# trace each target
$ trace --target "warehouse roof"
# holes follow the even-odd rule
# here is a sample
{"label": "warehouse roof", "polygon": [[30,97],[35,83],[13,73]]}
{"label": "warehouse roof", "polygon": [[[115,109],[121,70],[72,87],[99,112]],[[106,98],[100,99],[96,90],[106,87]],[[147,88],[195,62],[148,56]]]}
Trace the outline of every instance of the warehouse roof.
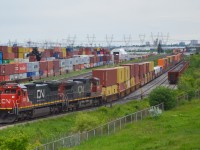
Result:
{"label": "warehouse roof", "polygon": [[119,55],[123,54],[127,54],[127,52],[122,48],[115,48],[117,49],[113,49],[111,52],[111,54],[116,53],[120,54]]}

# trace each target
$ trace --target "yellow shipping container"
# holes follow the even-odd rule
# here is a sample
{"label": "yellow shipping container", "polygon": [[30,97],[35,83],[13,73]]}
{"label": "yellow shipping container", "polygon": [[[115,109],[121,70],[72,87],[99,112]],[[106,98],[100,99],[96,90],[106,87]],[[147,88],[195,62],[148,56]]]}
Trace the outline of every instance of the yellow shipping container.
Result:
{"label": "yellow shipping container", "polygon": [[126,81],[126,89],[130,88],[131,86],[131,85],[130,81],[131,83],[130,79]]}
{"label": "yellow shipping container", "polygon": [[10,65],[11,64],[14,64],[16,62],[13,60],[9,60]]}
{"label": "yellow shipping container", "polygon": [[133,86],[135,86],[135,78],[133,76],[130,81],[130,85]]}
{"label": "yellow shipping container", "polygon": [[118,86],[117,85],[113,85],[112,88],[112,94],[114,94],[118,93]]}
{"label": "yellow shipping container", "polygon": [[150,63],[149,66],[149,70],[150,72],[154,70],[154,62],[152,61],[148,62]]}
{"label": "yellow shipping container", "polygon": [[12,47],[8,47],[8,53],[12,53]]}
{"label": "yellow shipping container", "polygon": [[123,66],[125,71],[125,81],[130,80],[130,67],[128,66]]}
{"label": "yellow shipping container", "polygon": [[102,95],[107,96],[112,94],[112,86],[108,86],[110,87],[103,87],[102,90]]}
{"label": "yellow shipping container", "polygon": [[116,67],[117,71],[117,83],[121,83],[125,81],[125,68],[123,67]]}
{"label": "yellow shipping container", "polygon": [[23,53],[27,50],[23,47],[19,47],[18,49],[18,53]]}
{"label": "yellow shipping container", "polygon": [[24,58],[24,53],[18,53],[18,58]]}
{"label": "yellow shipping container", "polygon": [[66,54],[66,48],[62,48],[63,57],[66,57],[67,52]]}

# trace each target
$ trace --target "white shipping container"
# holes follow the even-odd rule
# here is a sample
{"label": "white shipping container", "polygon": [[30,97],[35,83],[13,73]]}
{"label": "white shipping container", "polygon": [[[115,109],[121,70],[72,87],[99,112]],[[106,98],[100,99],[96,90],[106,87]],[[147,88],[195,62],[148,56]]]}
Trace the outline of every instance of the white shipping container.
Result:
{"label": "white shipping container", "polygon": [[18,74],[18,78],[20,79],[24,79],[27,78],[27,73],[22,73],[24,74]]}
{"label": "white shipping container", "polygon": [[27,65],[27,72],[39,72],[39,62],[28,62]]}
{"label": "white shipping container", "polygon": [[90,64],[84,64],[85,69],[86,68],[90,68]]}
{"label": "white shipping container", "polygon": [[49,61],[55,60],[55,57],[47,57],[46,60]]}
{"label": "white shipping container", "polygon": [[18,74],[12,74],[14,75],[10,75],[10,81],[12,81],[18,79]]}
{"label": "white shipping container", "polygon": [[67,60],[63,59],[58,60],[60,61],[60,67],[65,67],[66,65],[66,61]]}
{"label": "white shipping container", "polygon": [[73,66],[74,62],[74,59],[72,58],[68,58],[70,59],[65,59],[66,63],[66,66]]}

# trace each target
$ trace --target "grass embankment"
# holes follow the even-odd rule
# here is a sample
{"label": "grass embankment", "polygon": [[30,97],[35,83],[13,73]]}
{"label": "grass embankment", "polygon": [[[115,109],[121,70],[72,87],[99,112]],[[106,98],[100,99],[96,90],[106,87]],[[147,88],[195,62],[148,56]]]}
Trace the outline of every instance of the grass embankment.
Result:
{"label": "grass embankment", "polygon": [[66,136],[74,132],[92,129],[101,124],[103,124],[109,121],[114,119],[137,111],[145,108],[149,107],[149,103],[146,99],[145,101],[133,101],[123,105],[118,104],[113,106],[112,108],[102,107],[96,109],[98,110],[87,112],[77,112],[53,119],[47,119],[33,123],[28,123],[24,125],[16,125],[16,126],[1,130],[0,133],[0,149],[4,148],[5,149],[3,146],[12,145],[13,149],[19,149],[16,146],[17,143],[20,143],[24,145],[29,144],[28,149],[34,148],[37,145],[48,142],[47,139],[51,140],[55,139],[54,137]]}
{"label": "grass embankment", "polygon": [[170,111],[164,112],[159,118],[155,119],[150,117],[136,123],[130,124],[120,131],[116,133],[109,136],[96,137],[88,141],[83,143],[79,146],[70,149],[77,150],[86,150],[90,149],[97,150],[105,150],[110,149],[121,150],[139,149],[143,150],[150,149],[154,150],[155,149],[170,150],[168,149],[178,150],[200,149],[200,100],[194,100],[174,109]]}
{"label": "grass embankment", "polygon": [[189,67],[184,73],[181,77],[178,84],[178,92],[181,94],[185,94],[185,93],[189,95],[189,99],[194,98],[195,94],[197,90],[200,91],[200,55],[194,55],[188,58],[189,60],[190,58],[190,63]]}

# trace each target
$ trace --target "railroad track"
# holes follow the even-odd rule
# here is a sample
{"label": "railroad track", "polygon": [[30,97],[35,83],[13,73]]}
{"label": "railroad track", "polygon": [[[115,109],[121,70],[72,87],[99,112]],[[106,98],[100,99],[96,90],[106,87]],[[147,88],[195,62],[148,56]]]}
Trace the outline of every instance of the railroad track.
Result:
{"label": "railroad track", "polygon": [[138,89],[133,93],[123,98],[124,100],[137,99],[141,99],[148,96],[150,92],[154,89],[159,86],[163,86],[173,89],[177,88],[177,85],[170,85],[168,81],[168,72],[173,69],[179,66],[180,65],[182,64],[180,63],[178,64],[167,71],[163,74],[157,78],[153,80],[147,84],[142,87]]}
{"label": "railroad track", "polygon": [[[46,119],[59,117],[68,115],[75,112],[62,112],[64,113],[55,114],[53,115],[49,114],[39,117],[28,120],[24,120],[16,122],[9,124],[0,124],[0,130],[5,128],[10,127],[17,125],[21,125],[23,124],[30,123]],[[145,89],[142,94],[143,94],[143,97],[145,97],[156,87],[161,85],[166,82],[168,82],[167,76],[167,72],[163,74],[156,79],[155,79],[149,83],[142,87],[144,89],[145,87]],[[132,94],[137,93],[136,94],[135,96],[130,95],[116,101],[114,101],[113,100],[112,105],[126,103],[134,99],[138,99],[141,98],[141,88],[139,88]],[[63,81],[73,79],[82,77],[84,78],[88,78],[92,76],[92,72],[90,72],[76,76],[63,79],[58,80],[61,81]],[[83,108],[76,111],[92,111],[98,108],[96,107],[86,107],[88,108]],[[111,103],[109,103],[105,104],[106,107],[110,107],[111,105]],[[174,66],[177,67],[177,66],[178,65]],[[172,70],[174,68],[173,66]],[[172,85],[175,86],[177,85]],[[172,86],[171,84],[170,86]]]}
{"label": "railroad track", "polygon": [[66,78],[60,79],[57,81],[62,81],[71,80],[77,78],[87,78],[92,77],[92,72],[88,72],[88,73],[81,74],[76,76]]}

